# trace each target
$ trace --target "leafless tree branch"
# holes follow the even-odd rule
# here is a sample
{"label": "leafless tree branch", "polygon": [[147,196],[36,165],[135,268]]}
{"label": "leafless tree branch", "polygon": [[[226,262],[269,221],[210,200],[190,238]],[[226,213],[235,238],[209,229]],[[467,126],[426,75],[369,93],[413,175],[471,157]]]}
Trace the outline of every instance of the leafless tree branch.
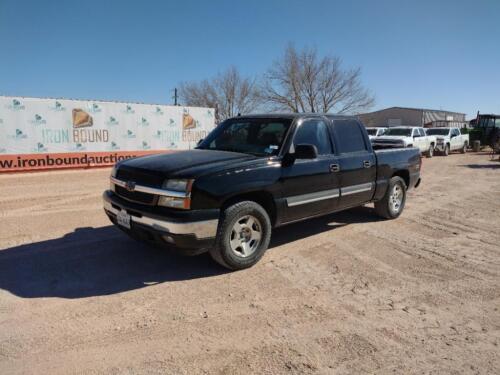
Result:
{"label": "leafless tree branch", "polygon": [[204,80],[200,82],[184,82],[180,84],[179,94],[182,102],[187,105],[192,106],[196,106],[211,107],[216,109],[216,121],[219,122],[231,117],[235,116],[239,113],[249,113],[258,108],[262,100],[256,80],[244,77],[243,78],[235,66],[228,69],[209,80]]}
{"label": "leafless tree branch", "polygon": [[374,103],[374,98],[371,94],[361,83],[361,72],[359,68],[348,70],[342,69],[340,59],[335,56],[320,57],[315,49],[304,49],[298,52],[293,46],[289,46],[282,57],[274,63],[265,76],[265,83],[262,89],[262,95],[265,101],[271,105],[274,110],[286,110],[296,112],[334,112],[344,114],[348,113],[353,114],[369,109]]}

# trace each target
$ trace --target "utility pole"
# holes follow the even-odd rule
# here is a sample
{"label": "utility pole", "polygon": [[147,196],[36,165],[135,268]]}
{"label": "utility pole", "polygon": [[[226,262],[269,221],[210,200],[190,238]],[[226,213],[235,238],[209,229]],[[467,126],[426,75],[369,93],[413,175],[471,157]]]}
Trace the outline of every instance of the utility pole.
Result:
{"label": "utility pole", "polygon": [[177,106],[178,104],[178,93],[177,88],[174,88],[174,95],[173,97],[174,101],[174,105]]}

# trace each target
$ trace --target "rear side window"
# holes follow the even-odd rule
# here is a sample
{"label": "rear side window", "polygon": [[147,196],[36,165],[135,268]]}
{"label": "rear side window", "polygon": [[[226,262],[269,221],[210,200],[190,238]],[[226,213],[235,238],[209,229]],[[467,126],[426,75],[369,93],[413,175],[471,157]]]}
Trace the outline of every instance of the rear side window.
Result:
{"label": "rear side window", "polygon": [[366,147],[364,137],[360,127],[357,121],[353,120],[334,120],[334,133],[337,146],[340,154],[358,152],[366,150]]}
{"label": "rear side window", "polygon": [[316,146],[318,151],[318,155],[331,154],[332,152],[330,138],[326,124],[320,120],[305,120],[299,127],[296,132],[294,139],[294,145],[303,144],[311,144]]}

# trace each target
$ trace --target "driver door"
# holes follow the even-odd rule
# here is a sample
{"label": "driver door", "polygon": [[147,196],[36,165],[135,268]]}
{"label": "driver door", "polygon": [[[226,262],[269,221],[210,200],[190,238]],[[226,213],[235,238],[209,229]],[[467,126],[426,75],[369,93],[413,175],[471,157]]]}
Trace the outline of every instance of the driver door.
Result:
{"label": "driver door", "polygon": [[285,204],[285,223],[333,211],[338,206],[340,182],[337,173],[334,173],[335,165],[339,166],[333,153],[332,144],[329,129],[325,120],[321,118],[312,118],[304,119],[298,123],[289,152],[293,155],[293,148],[299,144],[310,144],[316,146],[318,153],[317,158],[303,160],[297,159],[289,165],[282,167],[281,188]]}
{"label": "driver door", "polygon": [[413,128],[412,130],[413,146],[419,148],[420,152],[422,152],[426,151],[425,138],[421,136],[421,135],[418,128]]}

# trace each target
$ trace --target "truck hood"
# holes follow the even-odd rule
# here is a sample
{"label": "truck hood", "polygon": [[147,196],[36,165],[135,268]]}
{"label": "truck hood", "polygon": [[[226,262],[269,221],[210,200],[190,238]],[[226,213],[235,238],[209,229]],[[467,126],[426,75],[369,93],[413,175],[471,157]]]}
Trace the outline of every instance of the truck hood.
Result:
{"label": "truck hood", "polygon": [[151,155],[132,159],[121,162],[118,166],[119,170],[124,170],[133,173],[135,172],[163,178],[172,176],[179,177],[195,178],[202,175],[219,171],[224,169],[237,167],[262,158],[246,154],[231,152],[211,150],[190,150],[177,152]]}

